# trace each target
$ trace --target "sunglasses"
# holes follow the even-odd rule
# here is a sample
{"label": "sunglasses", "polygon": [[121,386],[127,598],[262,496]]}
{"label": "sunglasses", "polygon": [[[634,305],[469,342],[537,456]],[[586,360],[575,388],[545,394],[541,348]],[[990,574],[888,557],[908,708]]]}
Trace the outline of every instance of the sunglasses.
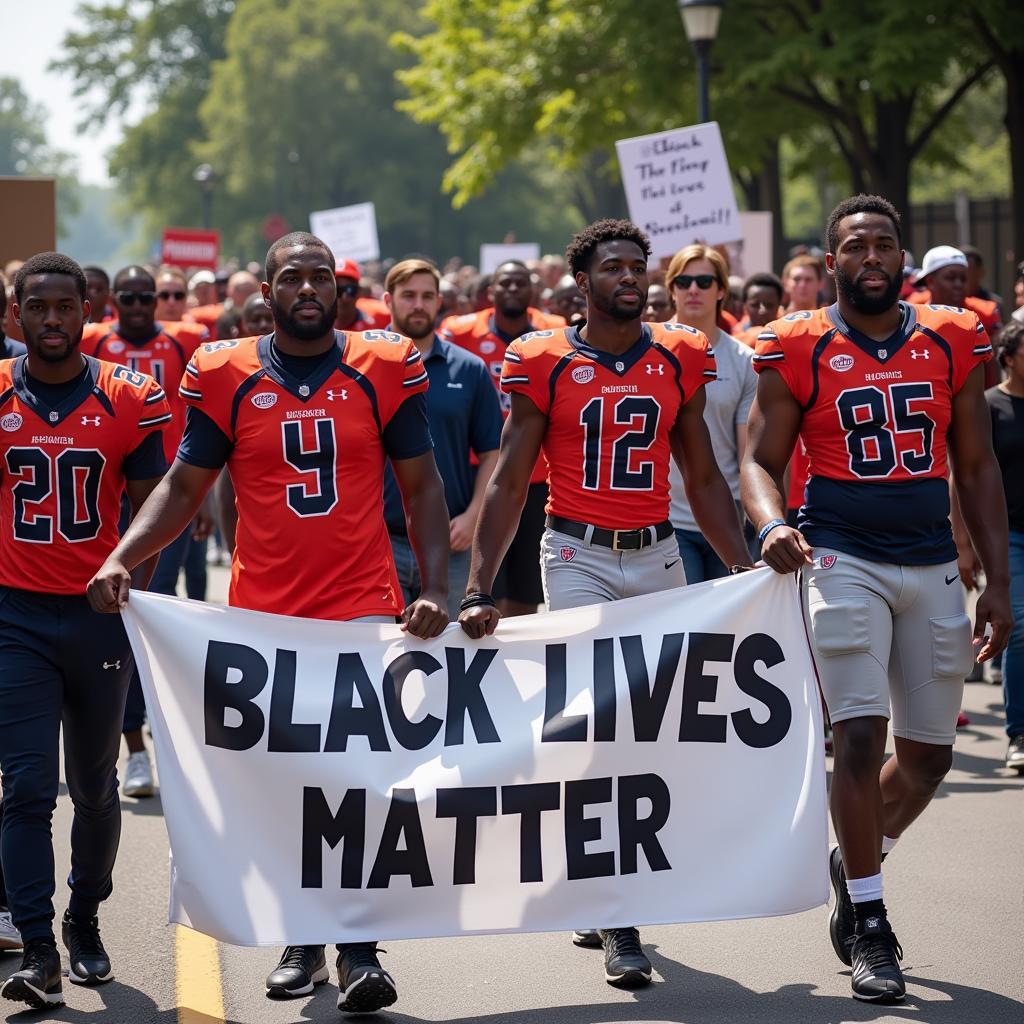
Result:
{"label": "sunglasses", "polygon": [[349,297],[354,297],[358,295],[360,286],[353,284],[338,287],[337,291],[339,295],[343,295]]}
{"label": "sunglasses", "polygon": [[170,291],[164,290],[157,293],[157,297],[162,301],[166,302],[173,298],[175,301],[183,301],[186,297],[186,291]]}
{"label": "sunglasses", "polygon": [[717,278],[711,274],[704,274],[694,275],[682,274],[675,277],[672,282],[673,286],[687,291],[695,281],[700,290],[707,290],[717,283]]}
{"label": "sunglasses", "polygon": [[144,307],[153,305],[156,298],[156,293],[149,291],[139,292],[121,291],[116,294],[116,299],[119,306],[132,307],[138,302],[139,305]]}

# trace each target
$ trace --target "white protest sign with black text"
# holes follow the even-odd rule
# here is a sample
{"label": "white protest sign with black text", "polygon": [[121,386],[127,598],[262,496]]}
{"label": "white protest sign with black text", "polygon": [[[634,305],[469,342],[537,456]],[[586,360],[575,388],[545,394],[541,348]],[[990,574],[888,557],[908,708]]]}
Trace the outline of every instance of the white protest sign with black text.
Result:
{"label": "white protest sign with black text", "polygon": [[821,710],[794,580],[764,571],[620,602],[501,621],[496,637],[474,642],[455,625],[433,641],[416,641],[393,626],[292,619],[133,592],[124,616],[144,684],[158,760],[163,807],[173,855],[170,918],[224,941],[247,946],[665,923],[790,914],[826,902],[827,828]]}
{"label": "white protest sign with black text", "polygon": [[616,148],[631,219],[650,236],[654,258],[671,255],[696,240],[711,245],[740,240],[742,232],[727,159],[717,122],[709,123],[618,141]]}
{"label": "white protest sign with black text", "polygon": [[380,254],[374,204],[369,202],[328,210],[312,212],[310,216],[310,231],[327,244],[338,262],[347,258],[358,261],[379,259]]}

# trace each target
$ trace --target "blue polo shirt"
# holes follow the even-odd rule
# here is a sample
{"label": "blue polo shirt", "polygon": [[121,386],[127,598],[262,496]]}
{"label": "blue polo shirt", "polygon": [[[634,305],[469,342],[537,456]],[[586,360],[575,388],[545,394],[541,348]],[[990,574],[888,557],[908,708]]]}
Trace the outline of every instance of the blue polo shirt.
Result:
{"label": "blue polo shirt", "polygon": [[7,338],[0,330],[0,359],[14,358],[26,354],[27,349],[24,344],[13,339]]}
{"label": "blue polo shirt", "polygon": [[[479,455],[498,449],[503,422],[499,397],[486,364],[477,356],[456,345],[443,341],[435,335],[433,348],[422,360],[430,381],[426,395],[427,413],[437,466],[444,485],[449,518],[462,514],[471,502],[476,471],[470,462],[470,451]],[[406,535],[405,515],[399,489],[389,462],[386,468],[384,491],[385,518],[389,532],[398,535]]]}

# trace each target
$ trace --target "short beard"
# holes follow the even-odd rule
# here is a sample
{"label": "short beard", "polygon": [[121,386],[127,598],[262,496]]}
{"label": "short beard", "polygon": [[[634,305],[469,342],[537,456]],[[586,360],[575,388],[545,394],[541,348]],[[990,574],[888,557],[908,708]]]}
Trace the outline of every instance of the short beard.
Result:
{"label": "short beard", "polygon": [[888,285],[884,293],[877,297],[871,297],[863,292],[856,282],[847,277],[837,263],[834,274],[837,290],[856,311],[865,315],[874,316],[887,312],[897,303],[902,287],[902,277],[887,277]]}
{"label": "short beard", "polygon": [[528,301],[517,305],[512,305],[507,302],[500,307],[500,311],[505,318],[512,319],[517,319],[525,315],[530,307]]}
{"label": "short beard", "polygon": [[409,325],[408,319],[400,320],[393,315],[393,324],[398,333],[414,341],[420,340],[432,336],[435,332],[435,322],[427,316],[426,327],[422,334],[414,334]]}
{"label": "short beard", "polygon": [[66,360],[78,350],[83,336],[80,331],[76,339],[70,339],[62,352],[55,352],[47,351],[41,344],[37,344],[35,340],[25,333],[25,339],[27,346],[32,353],[42,361],[51,364],[57,364]]}
{"label": "short beard", "polygon": [[336,311],[334,307],[328,310],[324,310],[319,320],[312,322],[299,321],[293,317],[271,297],[270,306],[274,321],[275,329],[280,331],[299,341],[312,341],[320,339],[333,329],[336,315]]}
{"label": "short beard", "polygon": [[641,293],[641,302],[639,307],[628,308],[620,305],[613,299],[606,301],[591,289],[590,296],[590,301],[597,310],[612,318],[623,322],[642,319],[642,315],[647,303],[647,292]]}

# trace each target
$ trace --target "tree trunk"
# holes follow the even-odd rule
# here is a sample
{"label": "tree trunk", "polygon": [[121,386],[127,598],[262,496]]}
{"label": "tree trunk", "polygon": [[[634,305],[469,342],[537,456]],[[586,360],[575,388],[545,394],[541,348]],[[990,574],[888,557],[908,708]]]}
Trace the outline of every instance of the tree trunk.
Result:
{"label": "tree trunk", "polygon": [[868,176],[867,183],[871,190],[892,202],[901,215],[903,237],[907,240],[912,234],[912,214],[909,197],[911,161],[910,119],[913,107],[913,98],[901,96],[888,100],[875,99],[876,126],[874,140],[874,161],[879,170],[877,174]]}
{"label": "tree trunk", "polygon": [[764,161],[758,171],[753,173],[740,173],[737,177],[744,196],[745,204],[749,210],[771,211],[772,215],[772,261],[775,266],[783,266],[785,250],[785,238],[782,203],[782,179],[778,140],[768,145]]}
{"label": "tree trunk", "polygon": [[1024,260],[1024,50],[1010,51],[1010,59],[1002,68],[1006,82],[1007,102],[1005,120],[1009,140],[1011,179],[1012,243],[1015,263]]}

